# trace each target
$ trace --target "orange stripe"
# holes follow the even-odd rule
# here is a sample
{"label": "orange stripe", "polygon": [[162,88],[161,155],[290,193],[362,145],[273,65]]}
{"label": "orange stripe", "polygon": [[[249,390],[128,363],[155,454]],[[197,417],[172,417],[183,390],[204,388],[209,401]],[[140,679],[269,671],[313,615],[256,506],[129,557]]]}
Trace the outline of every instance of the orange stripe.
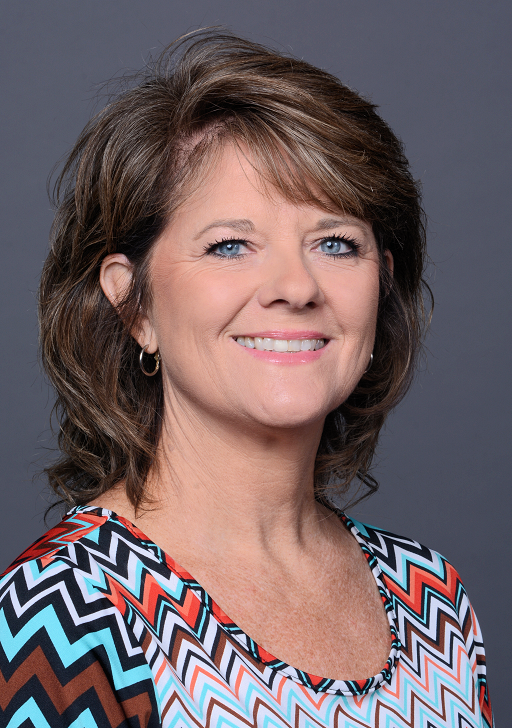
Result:
{"label": "orange stripe", "polygon": [[403,602],[411,608],[419,615],[422,610],[422,594],[424,586],[429,586],[435,591],[447,597],[453,605],[455,602],[455,597],[457,586],[460,582],[460,578],[458,574],[450,564],[446,563],[446,583],[441,579],[419,567],[412,564],[409,573],[409,590],[408,592],[403,589],[386,574],[383,574],[384,580],[390,592],[394,594]]}

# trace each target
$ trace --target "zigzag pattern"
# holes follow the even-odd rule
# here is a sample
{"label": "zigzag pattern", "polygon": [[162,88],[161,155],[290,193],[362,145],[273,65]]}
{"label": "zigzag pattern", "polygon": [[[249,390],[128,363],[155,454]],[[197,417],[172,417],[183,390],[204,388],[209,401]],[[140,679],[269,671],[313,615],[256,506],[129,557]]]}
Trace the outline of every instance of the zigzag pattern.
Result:
{"label": "zigzag pattern", "polygon": [[390,657],[380,674],[361,681],[341,681],[307,674],[268,654],[225,615],[199,584],[134,526],[103,509],[78,507],[16,560],[0,579],[0,726],[8,728],[30,725],[42,728],[138,727],[225,728],[490,728],[493,724],[485,674],[485,656],[479,627],[461,581],[452,566],[439,555],[412,541],[356,522],[339,514],[362,548],[379,589],[389,622],[391,637]]}

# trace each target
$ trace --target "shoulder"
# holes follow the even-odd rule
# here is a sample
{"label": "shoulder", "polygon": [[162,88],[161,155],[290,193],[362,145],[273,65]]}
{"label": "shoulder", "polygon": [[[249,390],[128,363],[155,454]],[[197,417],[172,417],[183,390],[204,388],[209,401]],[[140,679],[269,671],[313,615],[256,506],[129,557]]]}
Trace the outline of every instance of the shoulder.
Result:
{"label": "shoulder", "polygon": [[79,543],[81,539],[89,535],[95,539],[94,533],[109,519],[108,513],[89,512],[76,509],[68,513],[60,523],[48,531],[26,549],[10,565],[0,577],[4,581],[6,576],[22,565],[31,562],[40,562],[40,566],[44,568],[53,561],[60,551],[72,544]]}
{"label": "shoulder", "polygon": [[99,611],[102,600],[113,608],[123,609],[115,595],[119,585],[138,573],[137,562],[145,559],[156,560],[148,545],[141,541],[131,524],[124,522],[108,510],[98,508],[78,507],[68,513],[58,525],[51,529],[30,546],[8,567],[0,578],[0,606],[4,615],[7,602],[16,603],[18,619],[41,610],[44,603],[49,602],[54,610],[59,604],[59,613],[76,611],[78,605],[90,612]]}
{"label": "shoulder", "polygon": [[101,530],[108,521],[108,514],[93,512],[82,512],[77,509],[71,512],[57,525],[42,536],[30,546],[8,567],[0,578],[0,630],[7,616],[18,624],[26,623],[44,610],[43,604],[49,604],[54,610],[58,602],[60,613],[72,611],[76,603],[84,601],[82,585],[96,569],[97,556],[92,548],[98,545]]}
{"label": "shoulder", "polygon": [[420,672],[417,661],[421,652],[427,653],[445,666],[456,664],[459,646],[465,653],[471,670],[475,677],[480,707],[488,725],[492,725],[492,716],[487,684],[485,651],[480,627],[461,578],[452,564],[441,554],[411,538],[359,522],[342,514],[346,525],[360,542],[370,553],[382,575],[396,619],[401,641],[402,659],[406,661],[415,672]]}
{"label": "shoulder", "polygon": [[135,553],[137,558],[155,560],[155,546],[146,541],[144,535],[132,524],[106,509],[95,507],[80,506],[72,509],[59,523],[44,534],[16,558],[0,576],[0,586],[21,571],[36,570],[41,573],[45,571],[58,570],[60,574],[84,564],[80,563],[80,557],[88,559],[90,563],[96,562],[107,567],[113,576],[127,570],[127,553]]}
{"label": "shoulder", "polygon": [[383,573],[404,589],[410,582],[411,576],[424,574],[424,578],[432,582],[439,581],[446,584],[455,577],[460,581],[457,573],[449,561],[437,551],[422,544],[412,538],[396,534],[385,529],[360,522],[353,518],[345,516],[347,527],[357,536],[362,537],[375,556]]}
{"label": "shoulder", "polygon": [[[458,573],[448,559],[435,550],[424,545],[412,538],[396,534],[385,529],[369,525],[345,516],[347,526],[358,539],[366,544],[377,562],[393,599],[395,608],[398,604],[412,612],[423,613],[427,604],[443,605],[446,613],[455,613],[458,619],[466,619],[469,606],[466,590]],[[462,622],[459,627],[465,628]]]}
{"label": "shoulder", "polygon": [[126,617],[126,604],[118,598],[117,584],[122,580],[122,570],[126,573],[131,541],[138,542],[126,527],[112,519],[109,512],[96,509],[74,509],[57,526],[46,533],[15,560],[0,579],[0,694],[7,696],[5,709],[8,715],[23,705],[27,718],[34,719],[42,711],[49,725],[61,727],[86,718],[81,714],[86,708],[93,711],[97,724],[120,724],[136,704],[146,715],[158,715],[152,675],[141,645],[141,636]]}
{"label": "shoulder", "polygon": [[392,605],[403,633],[428,635],[457,634],[464,643],[471,662],[475,666],[483,660],[483,644],[479,625],[462,580],[454,566],[438,552],[409,537],[402,536],[378,527],[368,525],[344,516],[346,524],[356,538],[366,545],[383,575],[383,579],[390,596]]}

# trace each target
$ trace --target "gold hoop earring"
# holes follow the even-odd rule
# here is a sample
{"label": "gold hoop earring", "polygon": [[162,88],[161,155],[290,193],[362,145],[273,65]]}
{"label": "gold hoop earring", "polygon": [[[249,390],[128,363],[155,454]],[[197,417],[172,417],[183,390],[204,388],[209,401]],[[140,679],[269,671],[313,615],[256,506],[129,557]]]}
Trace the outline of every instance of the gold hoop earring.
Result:
{"label": "gold hoop earring", "polygon": [[149,372],[144,368],[143,361],[143,357],[149,345],[145,345],[141,350],[139,357],[139,364],[142,371],[146,376],[151,377],[155,375],[159,371],[160,363],[160,356],[158,350],[153,354],[156,364],[153,372]]}
{"label": "gold hoop earring", "polygon": [[373,362],[374,356],[372,351],[372,353],[370,357],[369,363],[364,373],[365,374],[371,369]]}

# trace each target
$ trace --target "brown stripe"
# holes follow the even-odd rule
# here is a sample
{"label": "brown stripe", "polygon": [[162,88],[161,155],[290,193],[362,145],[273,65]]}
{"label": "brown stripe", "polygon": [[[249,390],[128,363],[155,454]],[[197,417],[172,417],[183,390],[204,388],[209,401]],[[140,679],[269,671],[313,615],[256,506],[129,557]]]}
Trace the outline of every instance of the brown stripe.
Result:
{"label": "brown stripe", "polygon": [[89,689],[93,688],[105,712],[111,728],[115,728],[119,725],[128,717],[138,715],[141,726],[147,726],[151,713],[151,703],[149,695],[145,692],[122,703],[118,702],[105,671],[99,662],[95,662],[65,685],[61,684],[41,647],[39,646],[34,649],[7,682],[0,671],[0,707],[5,710],[14,696],[31,678],[36,677],[46,695],[50,698],[58,713],[61,714]]}

